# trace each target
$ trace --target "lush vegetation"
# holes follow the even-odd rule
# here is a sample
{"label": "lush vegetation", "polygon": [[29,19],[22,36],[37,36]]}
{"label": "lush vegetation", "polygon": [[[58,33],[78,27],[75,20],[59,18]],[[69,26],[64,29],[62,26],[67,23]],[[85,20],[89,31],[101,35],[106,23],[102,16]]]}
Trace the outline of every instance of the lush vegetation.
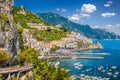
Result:
{"label": "lush vegetation", "polygon": [[32,63],[34,66],[37,65],[37,61],[35,60],[38,60],[38,52],[36,51],[32,48],[24,46],[24,50],[22,50],[19,54],[19,58],[18,62],[19,60],[19,65],[24,65],[25,64]]}
{"label": "lush vegetation", "polygon": [[33,48],[27,47],[26,48],[26,49],[19,54],[19,65],[29,64],[27,63],[33,64],[34,69],[33,70],[33,76],[35,79],[36,80],[71,80],[70,77],[69,71],[67,69],[63,69],[59,67],[57,68],[53,65],[50,66],[48,61],[46,60],[43,61],[38,59],[38,55],[37,50],[36,52]]}
{"label": "lush vegetation", "polygon": [[[12,66],[17,65],[22,66],[28,64],[32,64],[33,66],[33,78],[36,80],[71,80],[70,77],[69,71],[66,69],[62,69],[62,68],[58,66],[58,67],[53,66],[55,65],[51,65],[50,66],[49,61],[45,60],[39,60],[38,57],[39,56],[37,51],[35,49],[25,46],[24,45],[22,33],[24,28],[26,28],[30,30],[30,34],[31,32],[36,38],[37,39],[40,41],[42,40],[47,41],[58,40],[62,38],[62,37],[66,37],[66,32],[68,31],[64,28],[61,28],[61,30],[53,29],[52,30],[49,26],[47,29],[48,30],[43,30],[31,29],[27,24],[28,22],[35,23],[43,23],[45,25],[51,25],[47,23],[39,17],[29,11],[24,10],[26,11],[24,12],[27,14],[23,15],[25,14],[19,14],[18,11],[22,8],[18,7],[14,9],[14,20],[21,25],[22,28],[18,28],[18,31],[20,39],[20,48],[21,50],[18,56],[17,55],[17,59],[14,55],[13,59],[15,59],[11,61],[12,65]],[[6,52],[0,52],[0,66],[2,63],[6,63],[10,57]],[[16,76],[11,80],[20,80],[20,78]],[[27,73],[26,72],[26,77],[28,77],[29,80],[30,80],[32,79],[27,76],[29,74]],[[52,49],[53,50],[60,48],[57,46]],[[3,75],[0,75],[0,80],[2,76]],[[8,19],[4,16],[4,17],[6,20]],[[2,17],[3,19],[3,16]],[[14,63],[15,62],[17,63]]]}
{"label": "lush vegetation", "polygon": [[45,25],[50,25],[50,24],[46,22],[38,16],[29,11],[25,10],[25,15],[17,13],[21,10],[21,7],[17,7],[15,8],[14,9],[14,20],[18,23],[24,28],[30,28],[27,24],[28,22],[35,23],[43,23]]}
{"label": "lush vegetation", "polygon": [[0,14],[0,19],[5,20],[3,21],[9,22],[8,16],[5,14]]}
{"label": "lush vegetation", "polygon": [[60,49],[60,46],[55,46],[51,48],[51,52],[56,51],[58,49]]}
{"label": "lush vegetation", "polygon": [[42,41],[42,40],[45,41],[49,41],[47,42],[55,40],[59,40],[64,37],[66,37],[66,32],[60,30],[52,29],[48,28],[47,30],[43,30],[33,29],[29,32],[34,34],[33,35],[36,37],[37,40]]}
{"label": "lush vegetation", "polygon": [[10,58],[10,56],[8,52],[4,50],[1,50],[0,53],[0,66],[1,66],[7,62]]}
{"label": "lush vegetation", "polygon": [[23,28],[19,28],[17,29],[19,34],[20,47],[21,50],[24,50],[24,43],[22,34],[23,30]]}
{"label": "lush vegetation", "polygon": [[84,43],[83,41],[79,41],[81,42],[77,42],[77,44],[79,47],[85,44]]}
{"label": "lush vegetation", "polygon": [[[22,36],[23,28],[18,28],[18,32],[20,36],[20,45],[21,51],[18,57],[18,65],[22,66],[23,65],[28,64],[32,64],[34,68],[33,71],[33,78],[36,80],[71,80],[70,77],[70,75],[67,69],[63,69],[59,67],[57,68],[56,69],[54,65],[49,65],[49,62],[46,60],[42,61],[44,60],[39,60],[38,57],[38,52],[33,49],[34,48],[27,47],[22,44],[24,44],[23,41]],[[41,34],[48,32],[47,33],[47,34],[50,33],[48,34],[52,33],[53,30],[49,28],[46,30],[42,30],[45,32],[42,32],[36,29],[31,29],[33,33],[35,30],[35,32],[38,31],[37,33],[41,32]],[[58,49],[59,47],[57,46],[52,49],[53,50]],[[19,80],[19,78],[15,77],[14,76],[13,80],[17,80],[15,79]],[[30,78],[27,76],[28,79],[32,79]],[[55,33],[52,35],[51,36],[55,35]],[[66,33],[64,32],[62,31],[62,33]],[[44,35],[43,38],[45,37]],[[48,37],[47,35],[46,37]],[[26,74],[28,74],[27,72]]]}
{"label": "lush vegetation", "polygon": [[62,16],[61,16],[58,14],[50,12],[46,13],[38,13],[37,15],[44,19],[45,21],[54,25],[62,24],[60,25],[63,26],[67,28],[68,30],[78,32],[86,36],[87,37],[94,39],[114,39],[119,38],[120,40],[120,36],[116,35],[113,33],[107,32],[106,30],[98,29],[94,29],[92,28],[88,25],[83,25],[76,23],[72,22],[66,18]]}

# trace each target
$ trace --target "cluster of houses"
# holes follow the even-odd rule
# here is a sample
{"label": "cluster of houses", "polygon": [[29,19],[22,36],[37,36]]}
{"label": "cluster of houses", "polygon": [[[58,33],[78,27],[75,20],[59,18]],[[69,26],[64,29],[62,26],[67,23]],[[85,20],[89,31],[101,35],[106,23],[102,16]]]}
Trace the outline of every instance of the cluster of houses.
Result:
{"label": "cluster of houses", "polygon": [[30,30],[24,29],[23,32],[23,39],[26,46],[29,46],[33,48],[39,52],[39,55],[44,55],[45,53],[49,53],[50,51],[50,47],[46,45],[46,43],[42,41],[37,41],[37,40],[33,38],[33,36],[28,34],[28,31]]}
{"label": "cluster of houses", "polygon": [[[65,48],[63,49],[70,48],[68,49],[73,48],[77,48],[78,46],[78,42],[83,41],[83,43],[88,44],[92,44],[92,40],[85,37],[80,34],[75,32],[70,32],[72,33],[67,34],[67,37],[65,37],[60,40],[50,41],[52,42],[39,41],[33,37],[33,36],[29,34],[29,30],[25,29],[23,31],[23,38],[25,42],[25,45],[28,46],[32,47],[33,48],[38,51],[39,51],[39,55],[43,55],[47,53],[48,55],[50,52],[52,47],[57,46],[61,47],[59,48]],[[34,28],[36,28],[41,29],[39,30],[45,29],[48,27],[44,25],[43,27],[43,24],[31,23],[27,23],[28,25]]]}
{"label": "cluster of houses", "polygon": [[62,48],[77,48],[78,46],[78,42],[84,41],[83,42],[83,43],[88,44],[92,44],[92,40],[87,38],[83,36],[78,33],[74,32],[70,32],[72,33],[68,34],[66,38],[62,38],[61,43],[58,45]]}

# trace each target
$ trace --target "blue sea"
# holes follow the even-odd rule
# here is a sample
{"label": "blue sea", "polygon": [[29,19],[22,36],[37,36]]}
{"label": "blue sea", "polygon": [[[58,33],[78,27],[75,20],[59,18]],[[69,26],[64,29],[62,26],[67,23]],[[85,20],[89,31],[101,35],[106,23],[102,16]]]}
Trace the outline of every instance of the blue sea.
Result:
{"label": "blue sea", "polygon": [[[89,50],[81,51],[77,51],[78,54],[83,53],[89,53],[93,54],[100,53],[109,53],[110,55],[111,56],[106,56],[105,55],[104,60],[95,60],[79,59],[63,59],[59,60],[61,61],[61,67],[66,68],[70,70],[70,74],[72,75],[76,75],[85,74],[89,76],[93,76],[104,77],[109,77],[110,79],[111,80],[120,80],[120,75],[117,77],[113,77],[113,75],[109,76],[107,74],[111,68],[112,66],[116,66],[117,68],[114,70],[112,70],[112,74],[113,74],[118,71],[119,73],[120,71],[120,40],[97,40],[99,42],[103,45],[104,49],[102,50]],[[79,69],[76,69],[74,65],[74,63],[78,63],[76,62],[82,62],[80,63],[84,65],[83,68]],[[98,71],[98,67],[100,66],[102,66],[105,68],[103,69],[107,71],[103,73],[103,72]],[[90,71],[86,72],[86,69],[93,69]],[[92,41],[95,42],[96,40]]]}

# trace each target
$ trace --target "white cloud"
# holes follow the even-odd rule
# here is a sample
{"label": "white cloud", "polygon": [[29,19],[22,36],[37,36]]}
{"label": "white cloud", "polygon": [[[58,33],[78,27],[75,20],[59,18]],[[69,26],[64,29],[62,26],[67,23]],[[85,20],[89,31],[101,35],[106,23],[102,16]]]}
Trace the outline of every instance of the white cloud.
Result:
{"label": "white cloud", "polygon": [[82,12],[81,17],[90,17],[90,14],[83,13]]}
{"label": "white cloud", "polygon": [[106,2],[109,4],[110,4],[114,3],[111,1]]}
{"label": "white cloud", "polygon": [[115,27],[120,28],[120,24],[116,24],[118,25]]}
{"label": "white cloud", "polygon": [[69,20],[75,21],[79,21],[80,20],[80,16],[77,14],[73,14],[70,18],[69,16]]}
{"label": "white cloud", "polygon": [[58,11],[60,11],[60,8],[55,9]]}
{"label": "white cloud", "polygon": [[118,24],[113,24],[115,25],[109,24],[108,24],[104,26],[94,26],[91,28],[98,29],[104,29],[110,32],[112,32],[118,35],[120,35],[120,23]]}
{"label": "white cloud", "polygon": [[103,5],[106,7],[110,7],[112,3],[113,5],[113,2],[111,1],[109,1]]}
{"label": "white cloud", "polygon": [[109,28],[113,26],[109,24],[105,26],[108,27],[109,27]]}
{"label": "white cloud", "polygon": [[74,14],[70,17],[69,16],[69,20],[70,20],[74,21],[72,20],[77,21],[81,20],[81,19],[86,17],[86,18],[90,17],[93,12],[97,10],[95,5],[91,4],[83,4],[81,8],[82,9],[76,9],[77,13],[78,12],[80,13]]}
{"label": "white cloud", "polygon": [[82,12],[89,13],[94,13],[92,12],[96,11],[96,6],[92,4],[83,4],[82,8],[81,9]]}
{"label": "white cloud", "polygon": [[73,14],[70,18],[69,16],[69,20],[74,21],[79,21],[81,18],[88,17],[86,18],[90,17],[90,14],[82,13],[80,14]]}
{"label": "white cloud", "polygon": [[105,7],[110,7],[110,4],[104,4]]}
{"label": "white cloud", "polygon": [[64,9],[61,9],[62,12],[66,12],[67,10],[63,8]]}
{"label": "white cloud", "polygon": [[57,11],[66,12],[67,10],[63,8],[62,9],[58,8],[56,9]]}
{"label": "white cloud", "polygon": [[106,12],[107,13],[102,13],[101,16],[104,17],[111,17],[117,15],[113,12],[114,13],[110,13]]}
{"label": "white cloud", "polygon": [[107,25],[104,27],[107,31],[112,32],[118,35],[120,35],[120,24],[110,25],[111,24]]}

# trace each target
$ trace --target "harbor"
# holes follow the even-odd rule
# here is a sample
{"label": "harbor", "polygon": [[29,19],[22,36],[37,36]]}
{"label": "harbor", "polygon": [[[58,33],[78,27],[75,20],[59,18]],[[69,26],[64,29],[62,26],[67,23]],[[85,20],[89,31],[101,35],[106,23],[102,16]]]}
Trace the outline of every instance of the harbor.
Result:
{"label": "harbor", "polygon": [[99,60],[103,60],[105,58],[103,57],[96,57],[84,56],[48,56],[45,58],[49,59],[53,59],[57,58],[64,59],[90,59]]}
{"label": "harbor", "polygon": [[[77,75],[72,75],[71,79],[72,77],[72,80],[92,80],[90,79],[95,80],[118,80],[119,77],[119,73],[118,68],[117,66],[107,66],[109,65],[104,66],[100,66],[90,67],[88,68],[81,63],[82,62],[76,62],[78,63],[74,63],[74,65],[75,69],[76,69],[80,71],[81,69],[81,74]],[[88,75],[88,74],[92,74],[93,75]],[[101,76],[102,74],[102,78]]]}
{"label": "harbor", "polygon": [[[73,55],[78,55],[78,56],[82,55],[86,56],[84,55],[91,56],[95,56],[104,57],[104,59],[102,60],[85,59],[62,59],[60,60],[61,62],[60,66],[64,68],[66,68],[70,70],[70,74],[72,75],[73,80],[81,80],[80,74],[81,76],[81,73],[84,77],[84,79],[82,80],[89,80],[89,78],[98,78],[95,80],[120,80],[120,73],[119,75],[120,70],[120,66],[119,62],[120,54],[119,56],[120,49],[119,45],[115,47],[115,45],[120,43],[120,41],[112,40],[108,41],[110,40],[99,40],[99,41],[104,47],[104,49],[102,50],[86,50],[73,53]],[[76,63],[79,63],[79,65],[75,66]]]}
{"label": "harbor", "polygon": [[67,50],[60,50],[60,52],[55,53],[44,56],[44,58],[49,59],[58,59],[56,58],[63,59],[85,59],[98,60],[104,60],[105,55],[106,56],[110,56],[110,54],[108,53],[93,53],[95,54],[91,53],[81,53],[75,52],[71,52]]}

